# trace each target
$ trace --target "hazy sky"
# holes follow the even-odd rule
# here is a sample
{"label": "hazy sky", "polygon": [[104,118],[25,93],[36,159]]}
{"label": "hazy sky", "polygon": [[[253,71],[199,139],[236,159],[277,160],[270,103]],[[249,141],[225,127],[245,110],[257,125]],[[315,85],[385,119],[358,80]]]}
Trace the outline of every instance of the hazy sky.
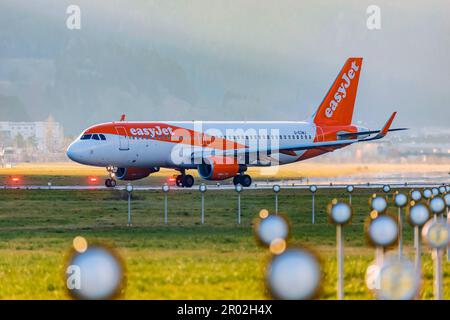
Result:
{"label": "hazy sky", "polygon": [[[393,110],[399,111],[397,126],[417,127],[435,125],[448,127],[450,116],[450,1],[330,1],[192,0],[188,1],[106,0],[99,1],[53,0],[1,0],[0,5],[0,120],[40,120],[52,113],[73,135],[92,123],[117,119],[125,112],[129,119],[164,120],[302,120],[311,115],[319,104],[347,57],[361,55],[364,59],[354,119],[374,128],[380,127]],[[381,7],[381,30],[368,30],[366,26],[367,8],[371,3]],[[78,4],[81,9],[81,30],[68,30],[66,26],[68,4]]]}

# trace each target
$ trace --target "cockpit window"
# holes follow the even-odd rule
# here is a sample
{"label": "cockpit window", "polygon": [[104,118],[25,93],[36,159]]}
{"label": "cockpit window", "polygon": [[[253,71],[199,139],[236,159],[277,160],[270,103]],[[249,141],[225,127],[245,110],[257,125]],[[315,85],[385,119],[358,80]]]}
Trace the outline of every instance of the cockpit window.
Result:
{"label": "cockpit window", "polygon": [[106,141],[106,138],[104,134],[85,134],[81,136],[80,140],[91,140],[89,139],[95,140],[99,140]]}
{"label": "cockpit window", "polygon": [[90,140],[92,135],[93,134],[85,134],[79,139],[82,140]]}

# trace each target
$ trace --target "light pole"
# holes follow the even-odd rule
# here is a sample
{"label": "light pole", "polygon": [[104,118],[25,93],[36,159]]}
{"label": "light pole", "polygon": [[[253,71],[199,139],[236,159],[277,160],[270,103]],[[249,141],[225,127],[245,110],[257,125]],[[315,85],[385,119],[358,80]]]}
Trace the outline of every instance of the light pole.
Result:
{"label": "light pole", "polygon": [[390,185],[386,184],[387,185],[384,185],[382,189],[385,194],[386,192],[386,194],[390,192],[391,190],[391,189]]}
{"label": "light pole", "polygon": [[316,185],[311,185],[309,188],[309,189],[312,194],[312,224],[315,224],[315,193],[316,193],[318,188],[317,187]]}
{"label": "light pole", "polygon": [[414,241],[416,245],[415,248],[415,263],[416,269],[419,275],[421,274],[421,244],[419,236],[420,236],[420,228],[429,220],[430,216],[430,211],[427,205],[423,203],[415,203],[413,200],[410,205],[408,216],[408,220],[411,226],[414,227]]}
{"label": "light pole", "polygon": [[431,248],[433,248],[434,272],[434,294],[435,300],[443,300],[443,291],[442,284],[443,280],[442,267],[442,249],[449,245],[450,239],[450,227],[440,221],[429,220],[425,225],[422,231],[422,237]]}
{"label": "light pole", "polygon": [[434,217],[433,219],[436,221],[439,214],[440,215],[440,219],[443,223],[443,213],[446,207],[446,203],[445,203],[444,199],[438,196],[434,196],[430,201],[429,205]]}
{"label": "light pole", "polygon": [[330,221],[336,225],[336,234],[337,256],[338,271],[337,290],[337,296],[338,300],[344,300],[344,265],[343,242],[343,225],[347,224],[351,220],[353,212],[351,206],[346,203],[342,202],[338,202],[335,198],[328,207],[328,212]]}
{"label": "light pole", "polygon": [[382,214],[384,215],[377,214],[376,211],[372,211],[368,229],[368,235],[372,245],[376,247],[376,264],[381,268],[384,262],[384,254],[385,248],[389,246],[394,244],[397,240],[398,236],[398,227],[397,223],[394,218],[388,215]]}
{"label": "light pole", "polygon": [[133,191],[133,187],[129,182],[126,187],[126,190],[128,194],[128,221],[127,226],[130,227],[132,226],[131,209],[131,195]]}
{"label": "light pole", "polygon": [[166,182],[162,187],[162,191],[164,192],[164,224],[167,224],[168,222],[168,193],[170,189],[169,184],[168,186]]}
{"label": "light pole", "polygon": [[278,193],[280,192],[281,188],[279,185],[274,185],[273,188],[272,188],[275,194],[275,213],[277,216],[278,212]]}
{"label": "light pole", "polygon": [[242,188],[241,184],[237,184],[235,187],[235,191],[236,191],[238,196],[237,199],[238,203],[237,204],[238,208],[237,215],[237,224],[239,224],[240,226],[241,220],[241,201],[240,195],[241,197],[241,193],[243,190],[243,186]]}
{"label": "light pole", "polygon": [[199,190],[201,193],[201,224],[204,224],[204,195],[207,190],[207,188],[205,184],[203,183],[199,186]]}
{"label": "light pole", "polygon": [[349,195],[349,204],[351,207],[352,203],[352,193],[354,190],[354,186],[352,185],[347,185],[346,190]]}
{"label": "light pole", "polygon": [[402,257],[403,253],[403,229],[402,212],[402,208],[406,206],[408,199],[406,195],[402,193],[396,192],[394,199],[395,206],[398,208],[398,222],[397,220],[399,232],[398,241],[398,253],[399,257]]}
{"label": "light pole", "polygon": [[[422,192],[421,194],[420,190],[411,190],[410,194],[410,198],[416,203],[418,203],[422,198]],[[418,238],[417,238],[414,233],[414,248],[417,248],[418,243],[417,242]]]}
{"label": "light pole", "polygon": [[[373,219],[377,218],[380,214],[384,214],[386,211],[388,206],[387,203],[386,197],[378,196],[374,193],[370,199],[370,206],[371,210],[370,217]],[[381,265],[383,261],[384,254],[384,250],[381,246],[376,246],[376,261],[377,265]]]}
{"label": "light pole", "polygon": [[[444,196],[444,200],[446,204],[447,223],[447,225],[450,225],[450,214],[449,216],[450,210],[450,193],[446,193]],[[447,249],[447,261],[450,261],[450,246],[448,246]]]}

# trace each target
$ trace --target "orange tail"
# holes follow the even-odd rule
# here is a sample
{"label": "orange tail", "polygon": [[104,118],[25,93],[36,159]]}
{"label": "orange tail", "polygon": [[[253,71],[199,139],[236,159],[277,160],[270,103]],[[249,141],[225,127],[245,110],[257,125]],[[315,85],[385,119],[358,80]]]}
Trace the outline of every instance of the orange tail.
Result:
{"label": "orange tail", "polygon": [[357,91],[358,83],[362,65],[362,58],[349,58],[346,62],[333,84],[314,115],[313,120],[315,124],[324,126],[347,125],[351,124]]}

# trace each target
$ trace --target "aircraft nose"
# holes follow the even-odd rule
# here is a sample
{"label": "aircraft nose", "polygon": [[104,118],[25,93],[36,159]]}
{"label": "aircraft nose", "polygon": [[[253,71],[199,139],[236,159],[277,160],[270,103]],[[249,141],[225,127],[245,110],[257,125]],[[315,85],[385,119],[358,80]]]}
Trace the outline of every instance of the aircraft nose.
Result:
{"label": "aircraft nose", "polygon": [[76,142],[73,142],[67,149],[66,153],[69,159],[73,160],[71,161],[79,162],[80,160],[80,152]]}

